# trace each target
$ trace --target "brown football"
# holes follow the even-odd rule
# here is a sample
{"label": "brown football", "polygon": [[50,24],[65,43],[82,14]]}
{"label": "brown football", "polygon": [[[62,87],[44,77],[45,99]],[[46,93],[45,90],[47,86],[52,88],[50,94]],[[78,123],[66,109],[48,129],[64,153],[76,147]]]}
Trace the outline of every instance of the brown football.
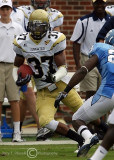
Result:
{"label": "brown football", "polygon": [[21,65],[18,69],[17,73],[19,74],[21,72],[22,79],[23,78],[25,78],[27,74],[32,75],[33,75],[33,72],[30,66],[26,64],[22,64],[24,65]]}

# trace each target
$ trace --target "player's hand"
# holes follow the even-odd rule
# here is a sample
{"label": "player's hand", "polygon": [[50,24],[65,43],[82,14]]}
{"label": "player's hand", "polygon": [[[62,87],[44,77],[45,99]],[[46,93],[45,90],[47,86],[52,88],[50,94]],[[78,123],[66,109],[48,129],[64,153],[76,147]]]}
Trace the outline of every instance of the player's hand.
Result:
{"label": "player's hand", "polygon": [[54,104],[55,108],[58,108],[60,104],[60,101],[64,99],[67,95],[67,93],[65,92],[60,92],[56,99]]}
{"label": "player's hand", "polygon": [[22,78],[21,73],[21,71],[18,75],[18,80],[17,78],[16,85],[18,86],[22,86],[28,83],[31,79],[31,75],[27,74],[25,78]]}
{"label": "player's hand", "polygon": [[47,77],[43,80],[41,81],[49,83],[54,83],[55,81],[55,76],[53,76],[53,73],[52,75],[49,71],[48,73],[49,74],[44,76]]}

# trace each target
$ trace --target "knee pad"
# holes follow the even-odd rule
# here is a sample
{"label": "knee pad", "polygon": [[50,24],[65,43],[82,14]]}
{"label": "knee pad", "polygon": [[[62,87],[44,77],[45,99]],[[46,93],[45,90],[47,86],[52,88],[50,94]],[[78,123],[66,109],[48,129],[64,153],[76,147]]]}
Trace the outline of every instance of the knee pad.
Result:
{"label": "knee pad", "polygon": [[51,122],[50,120],[50,124],[49,122],[45,127],[52,131],[52,132],[56,131],[57,127],[59,123],[58,121],[52,120]]}

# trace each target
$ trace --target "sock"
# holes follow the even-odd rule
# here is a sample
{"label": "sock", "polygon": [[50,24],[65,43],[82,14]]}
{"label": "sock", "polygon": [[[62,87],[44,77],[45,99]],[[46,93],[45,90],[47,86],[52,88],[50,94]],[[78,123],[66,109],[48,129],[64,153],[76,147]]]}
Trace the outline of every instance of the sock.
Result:
{"label": "sock", "polygon": [[106,156],[106,155],[108,151],[103,147],[101,146],[100,145],[94,154],[90,159],[93,160],[98,160],[96,159],[101,160]]}
{"label": "sock", "polygon": [[91,137],[92,135],[92,133],[88,130],[87,126],[82,125],[82,126],[79,127],[78,132],[85,140]]}
{"label": "sock", "polygon": [[106,133],[109,127],[108,124],[107,124],[104,122],[102,120],[99,126],[100,129],[105,133]]}
{"label": "sock", "polygon": [[67,133],[66,137],[67,137],[73,140],[78,142],[80,146],[82,145],[84,140],[83,137],[82,137],[79,135],[74,131],[70,129],[69,130]]}
{"label": "sock", "polygon": [[20,132],[20,121],[16,122],[13,122],[14,128],[14,133]]}
{"label": "sock", "polygon": [[22,129],[23,122],[20,122],[20,132]]}

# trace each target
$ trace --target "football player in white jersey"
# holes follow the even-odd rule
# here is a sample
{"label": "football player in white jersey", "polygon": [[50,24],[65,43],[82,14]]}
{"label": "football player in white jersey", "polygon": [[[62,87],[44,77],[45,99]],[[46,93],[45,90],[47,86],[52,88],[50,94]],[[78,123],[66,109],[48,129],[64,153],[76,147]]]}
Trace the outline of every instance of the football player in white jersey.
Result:
{"label": "football player in white jersey", "polygon": [[[16,8],[13,6],[13,9],[11,15],[11,19],[16,22],[20,24],[23,28],[23,30],[25,30],[24,27],[24,14],[20,9]],[[14,0],[11,1],[13,2]]]}
{"label": "football player in white jersey", "polygon": [[56,30],[60,31],[59,25],[60,27],[63,23],[63,14],[59,11],[55,9],[51,8],[50,7],[50,0],[31,0],[31,5],[27,6],[21,6],[17,8],[21,9],[24,13],[25,17],[25,28],[27,31],[27,27],[30,14],[36,9],[45,9],[48,13],[50,16],[49,20],[50,24],[51,30],[55,30],[58,31]]}
{"label": "football player in white jersey", "polygon": [[[20,36],[17,37],[14,41],[14,49],[16,53],[16,56],[14,64],[18,67],[22,65],[26,59],[28,64],[32,69],[34,73],[33,75],[35,83],[37,90],[37,96],[36,107],[39,119],[39,122],[41,127],[45,127],[52,131],[52,132],[56,132],[67,137],[76,141],[80,144],[81,146],[83,142],[83,138],[77,134],[77,133],[72,130],[68,128],[68,126],[62,123],[55,120],[54,119],[55,114],[57,110],[54,106],[54,102],[57,95],[67,84],[66,84],[68,80],[67,76],[67,72],[66,61],[64,51],[66,47],[66,39],[65,35],[59,32],[55,31],[49,31],[49,17],[48,13],[44,10],[40,9],[33,11],[29,18],[28,28],[29,32]],[[77,110],[81,105],[83,103],[82,100],[74,88],[73,88],[66,99],[64,99],[63,103],[68,106],[70,107],[73,112]],[[30,76],[27,75],[26,77],[22,79],[19,73],[19,77],[17,81],[17,84],[21,86],[22,85],[26,84],[30,80]]]}
{"label": "football player in white jersey", "polygon": [[[23,109],[25,110],[22,110],[23,106],[22,104],[24,103],[24,105],[28,107],[30,111],[30,112],[34,118],[37,125],[38,130],[39,128],[39,122],[36,112],[35,106],[36,104],[35,105],[36,98],[32,88],[30,87],[28,87],[28,89],[27,93],[24,94],[28,94],[25,96],[29,95],[28,100],[29,101],[21,101],[21,97],[20,100],[20,104],[19,102],[20,106],[20,113],[21,111],[20,116],[20,121],[21,119],[20,123],[20,127],[21,126],[23,117],[25,117],[25,111],[27,110]],[[11,13],[11,19],[16,22],[22,26],[24,31],[25,31],[24,24],[24,15],[23,11],[17,8],[15,8],[14,5]],[[17,75],[17,71],[14,67],[13,76],[16,77]],[[29,86],[31,86],[31,83],[29,83]],[[14,0],[11,1],[14,2]],[[19,128],[21,129],[21,127]]]}
{"label": "football player in white jersey", "polygon": [[[31,0],[31,5],[26,6],[22,6],[18,7],[21,11],[22,10],[25,16],[25,21],[24,19],[25,25],[24,23],[25,29],[27,32],[27,27],[29,19],[30,14],[36,9],[45,9],[50,16],[49,15],[50,28],[51,30],[60,31],[60,27],[63,23],[63,14],[57,10],[52,8],[50,8],[50,0]],[[33,95],[33,91],[32,87],[29,86],[27,92],[23,93],[21,92],[20,109],[21,109],[20,114],[21,112],[21,127],[24,120],[26,108],[26,105],[29,109],[31,113],[31,109],[34,109],[35,107],[35,96]],[[52,134],[48,129],[44,128],[40,128],[38,131],[36,138],[36,140],[45,140],[45,139],[50,137]],[[37,125],[39,129],[38,118],[33,110],[32,111],[33,112],[32,114],[37,124]],[[33,106],[34,104],[34,108]],[[25,97],[27,98],[24,98]]]}

